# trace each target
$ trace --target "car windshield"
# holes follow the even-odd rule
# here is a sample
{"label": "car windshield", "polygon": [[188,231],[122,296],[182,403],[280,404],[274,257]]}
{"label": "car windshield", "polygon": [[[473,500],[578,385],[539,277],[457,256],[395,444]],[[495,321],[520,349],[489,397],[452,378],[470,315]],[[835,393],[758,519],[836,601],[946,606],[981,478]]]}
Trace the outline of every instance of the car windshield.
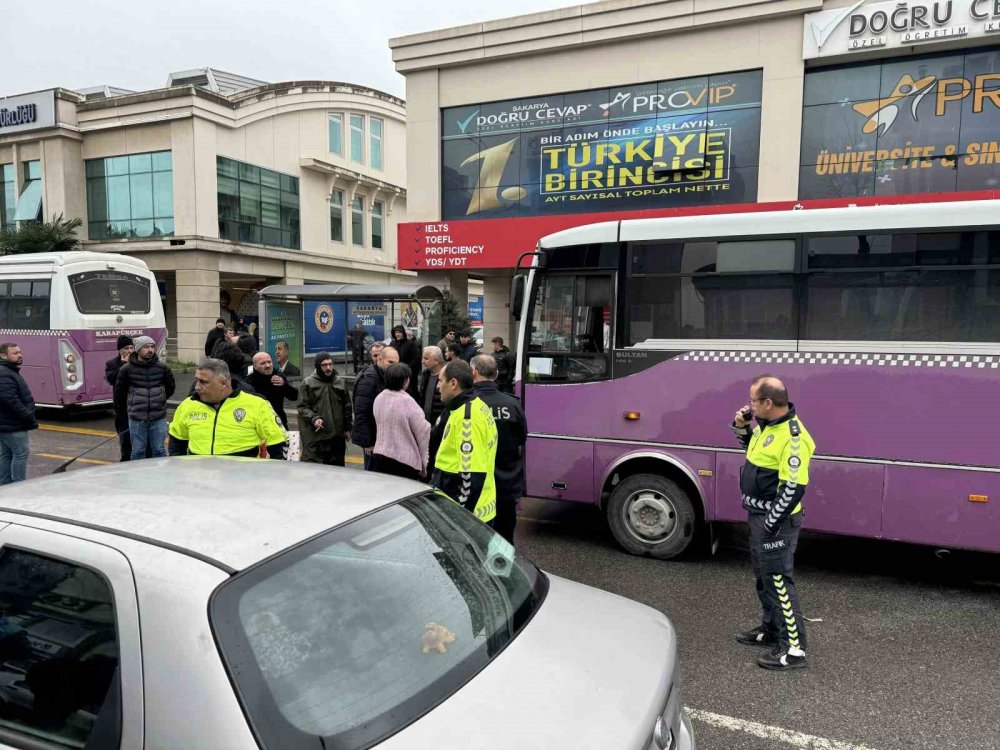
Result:
{"label": "car windshield", "polygon": [[512,641],[538,608],[548,585],[543,576],[501,537],[442,494],[425,493],[363,517],[282,554],[224,583],[212,598],[211,615],[219,646],[248,716],[263,746],[277,748],[366,747],[395,733],[455,692]]}

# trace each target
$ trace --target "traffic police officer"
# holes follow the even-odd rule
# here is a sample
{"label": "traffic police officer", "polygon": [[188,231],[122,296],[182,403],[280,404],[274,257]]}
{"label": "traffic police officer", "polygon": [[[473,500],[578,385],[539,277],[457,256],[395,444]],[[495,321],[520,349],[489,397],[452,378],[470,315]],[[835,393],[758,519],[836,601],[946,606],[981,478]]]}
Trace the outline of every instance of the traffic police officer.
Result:
{"label": "traffic police officer", "polygon": [[[498,440],[498,433],[491,410],[474,392],[472,368],[466,361],[453,360],[440,372],[438,385],[445,408],[431,432],[440,436],[431,483],[475,515],[481,522],[488,523],[496,517],[496,490],[494,472]],[[432,434],[431,443],[437,436]]]}
{"label": "traffic police officer", "polygon": [[187,398],[178,406],[169,427],[169,452],[171,456],[190,454],[203,455],[230,455],[254,457],[260,456],[261,443],[266,443],[269,458],[283,459],[287,437],[280,420],[267,400],[241,391],[238,383],[234,386],[228,366],[221,360],[207,358],[200,362],[195,374],[195,394]]}
{"label": "traffic police officer", "polygon": [[[807,667],[804,622],[794,582],[794,555],[803,518],[802,499],[809,480],[809,465],[816,446],[788,398],[786,387],[775,376],[763,375],[754,380],[750,389],[750,404],[737,411],[732,427],[747,453],[740,477],[743,505],[749,514],[751,562],[763,614],[760,626],[738,633],[737,640],[744,644],[776,647],[770,654],[758,659],[758,664],[766,669],[781,670]],[[750,420],[755,418],[757,425],[751,429]]]}
{"label": "traffic police officer", "polygon": [[491,355],[481,354],[473,357],[472,362],[475,395],[491,409],[498,432],[498,444],[494,473],[497,496],[496,516],[492,524],[493,529],[513,545],[516,520],[516,505],[525,491],[524,450],[528,434],[527,421],[519,400],[512,395],[502,392],[498,386],[498,361]]}

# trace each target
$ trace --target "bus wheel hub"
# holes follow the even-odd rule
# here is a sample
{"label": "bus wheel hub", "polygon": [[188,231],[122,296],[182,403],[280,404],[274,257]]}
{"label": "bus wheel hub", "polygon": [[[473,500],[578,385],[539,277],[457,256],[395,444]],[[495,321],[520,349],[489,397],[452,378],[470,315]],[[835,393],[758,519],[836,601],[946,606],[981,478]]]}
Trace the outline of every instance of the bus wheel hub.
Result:
{"label": "bus wheel hub", "polygon": [[647,542],[658,542],[670,536],[676,526],[676,512],[669,500],[661,494],[648,490],[643,490],[633,494],[625,504],[628,524],[628,528],[640,539]]}

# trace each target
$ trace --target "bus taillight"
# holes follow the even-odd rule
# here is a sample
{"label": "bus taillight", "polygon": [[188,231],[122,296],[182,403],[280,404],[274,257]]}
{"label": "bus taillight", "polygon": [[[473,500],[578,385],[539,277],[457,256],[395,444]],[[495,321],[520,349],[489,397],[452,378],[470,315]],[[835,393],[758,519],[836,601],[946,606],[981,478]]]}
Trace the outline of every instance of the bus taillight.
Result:
{"label": "bus taillight", "polygon": [[60,358],[63,363],[60,370],[63,389],[68,390],[78,390],[84,385],[82,377],[82,371],[78,370],[77,362],[80,361],[80,354],[73,345],[71,341],[64,339],[59,339],[59,350]]}

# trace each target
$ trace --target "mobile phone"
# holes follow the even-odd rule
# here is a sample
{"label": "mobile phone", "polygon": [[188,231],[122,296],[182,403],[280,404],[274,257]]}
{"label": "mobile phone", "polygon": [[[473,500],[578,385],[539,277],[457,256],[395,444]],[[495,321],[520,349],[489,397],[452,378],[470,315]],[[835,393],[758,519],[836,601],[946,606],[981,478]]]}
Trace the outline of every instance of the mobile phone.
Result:
{"label": "mobile phone", "polygon": [[744,406],[740,413],[741,418],[745,421],[750,421],[752,415],[751,410],[748,406]]}

